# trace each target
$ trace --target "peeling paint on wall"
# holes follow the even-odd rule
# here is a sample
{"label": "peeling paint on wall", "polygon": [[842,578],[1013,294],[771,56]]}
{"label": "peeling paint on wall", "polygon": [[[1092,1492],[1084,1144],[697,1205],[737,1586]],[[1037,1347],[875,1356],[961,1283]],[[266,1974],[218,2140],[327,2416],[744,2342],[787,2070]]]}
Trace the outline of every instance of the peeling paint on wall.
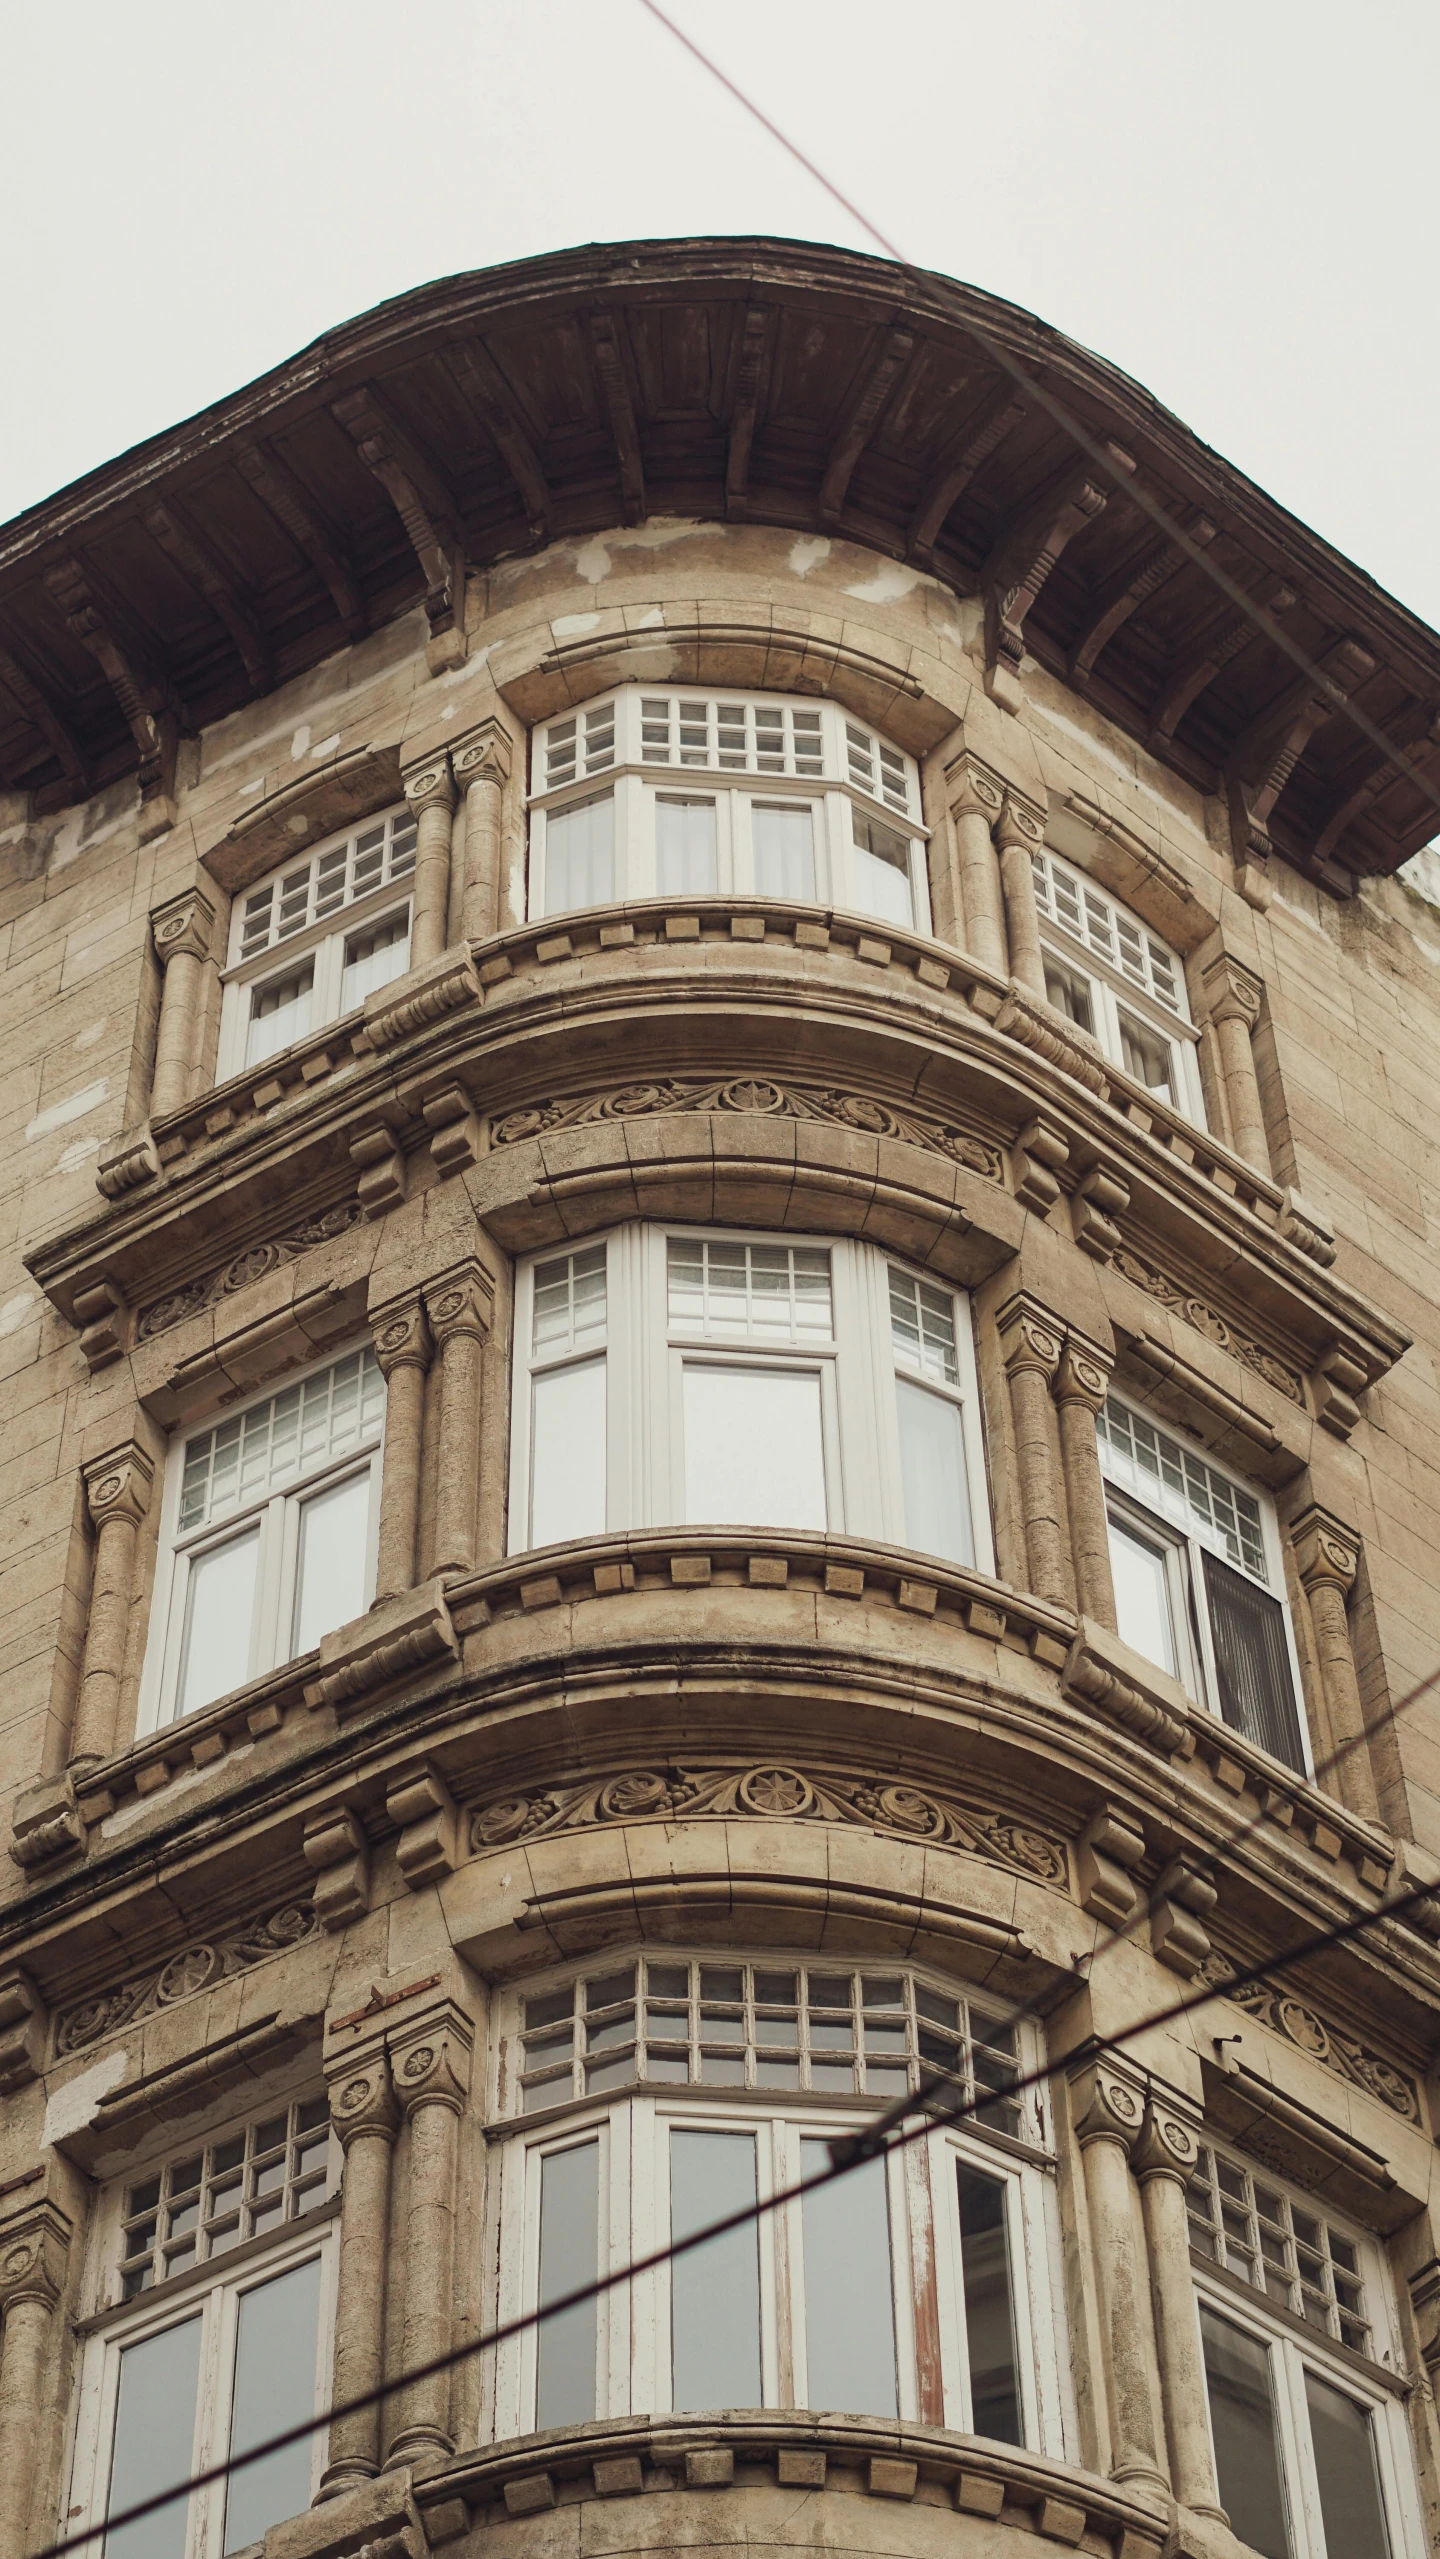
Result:
{"label": "peeling paint on wall", "polygon": [[127,2077],[131,2057],[123,2045],[103,2055],[94,2065],[55,2091],[47,2105],[40,2146],[50,2146],[83,2129],[93,2121],[101,2102]]}
{"label": "peeling paint on wall", "polygon": [[32,1142],[89,1113],[104,1101],[109,1091],[109,1078],[101,1078],[36,1114],[25,1128],[25,1142]]}
{"label": "peeling paint on wall", "polygon": [[879,604],[897,602],[910,594],[921,581],[921,573],[896,563],[885,563],[864,580],[847,586],[844,591],[847,596],[866,603]]}
{"label": "peeling paint on wall", "polygon": [[10,1297],[0,1308],[0,1338],[8,1337],[32,1317],[39,1317],[43,1302],[37,1292],[22,1291]]}
{"label": "peeling paint on wall", "polygon": [[553,636],[557,641],[586,634],[596,629],[602,619],[598,612],[561,616],[552,621],[551,628]]}
{"label": "peeling paint on wall", "polygon": [[788,564],[793,574],[801,578],[807,577],[813,569],[829,557],[833,546],[828,537],[809,536],[799,538],[792,544],[788,556]]}

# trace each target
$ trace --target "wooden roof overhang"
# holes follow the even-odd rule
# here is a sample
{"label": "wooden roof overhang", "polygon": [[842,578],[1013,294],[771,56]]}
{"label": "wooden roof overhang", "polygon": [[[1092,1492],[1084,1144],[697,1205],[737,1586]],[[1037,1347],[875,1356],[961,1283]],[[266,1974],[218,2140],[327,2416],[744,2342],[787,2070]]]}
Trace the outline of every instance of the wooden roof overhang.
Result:
{"label": "wooden roof overhang", "polygon": [[[1238,839],[1268,843],[1336,891],[1396,867],[1440,830],[1438,805],[1346,716],[1346,695],[1440,788],[1440,637],[1214,453],[1130,379],[1017,308],[945,279],[805,243],[704,239],[592,247],[430,284],[326,335],[282,367],[0,528],[0,787],[30,794],[37,814],[68,805],[130,771],[153,776],[166,748],[423,600],[436,634],[460,612],[465,569],[654,514],[726,518],[841,536],[986,598],[992,662],[1027,651],[1195,785],[1228,791]],[[1303,677],[1135,500],[1136,487],[1273,617],[1326,680]],[[996,359],[999,344],[1117,460],[1102,474]]]}

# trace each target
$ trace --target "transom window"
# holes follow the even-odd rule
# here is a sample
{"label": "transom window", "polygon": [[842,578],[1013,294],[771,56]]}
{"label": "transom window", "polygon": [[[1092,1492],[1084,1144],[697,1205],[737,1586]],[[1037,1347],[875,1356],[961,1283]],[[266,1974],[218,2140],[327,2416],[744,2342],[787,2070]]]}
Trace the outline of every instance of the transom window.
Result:
{"label": "transom window", "polygon": [[531,830],[531,914],[537,915],[650,897],[744,895],[826,904],[923,931],[930,929],[918,776],[913,760],[831,704],[760,697],[625,690],[547,725],[536,738]]}
{"label": "transom window", "polygon": [[1188,1010],[1183,969],[1178,957],[1083,875],[1046,847],[1030,857],[1040,920],[1047,997],[1052,1006],[1096,1039],[1109,1061],[1198,1125],[1205,1125],[1194,1030]]}
{"label": "transom window", "polygon": [[1192,2245],[1319,2329],[1360,2353],[1371,2352],[1371,2326],[1366,2314],[1358,2246],[1320,2216],[1244,2166],[1202,2145],[1188,2194]]}
{"label": "transom window", "polygon": [[1287,1765],[1306,1774],[1308,1763],[1276,1522],[1270,1503],[1118,1397],[1111,1396],[1096,1418],[1100,1458],[1108,1489],[1110,1551],[1119,1633],[1140,1653],[1180,1680],[1193,1698]]}
{"label": "transom window", "polygon": [[646,1959],[524,1999],[521,2088],[526,2113],[636,2081],[895,2097],[943,2077],[945,2103],[978,2102],[977,2120],[1019,2137],[1026,2129],[1021,2101],[1004,2093],[1015,2074],[1015,2029],[946,1989],[935,1988],[909,1974],[829,1968]]}
{"label": "transom window", "polygon": [[192,2266],[275,2229],[325,2200],[331,2173],[328,2099],[324,2096],[296,2102],[227,2136],[173,2160],[125,2190],[121,2215],[121,2296],[128,2300]]}
{"label": "transom window", "polygon": [[361,1006],[368,994],[404,972],[408,965],[411,910],[409,887],[414,868],[417,831],[415,819],[402,806],[322,845],[234,900],[224,991],[218,1071],[220,1079],[264,1063],[315,1030]]}
{"label": "transom window", "polygon": [[315,1646],[323,1634],[363,1612],[373,1587],[378,1516],[378,1456],[385,1410],[385,1381],[368,1345],[344,1355],[173,1444],[167,1469],[155,1598],[142,1694],[142,1728],[184,1715]]}
{"label": "transom window", "polygon": [[[497,2436],[652,2410],[797,2406],[945,2425],[1064,2457],[1055,2200],[1045,2153],[1007,2138],[1000,2121],[933,2128],[906,2153],[872,2159],[833,2185],[766,2214],[595,2301],[551,2314],[497,2351],[490,2384],[489,2419]],[[957,2087],[980,2086],[979,2056],[1012,2075],[1018,2031],[980,2013],[956,1985],[835,1962],[828,1966],[669,1951],[520,1995],[512,2015],[526,2056],[570,2026],[573,2058],[538,2065],[558,2072],[558,2119],[520,2120],[501,2148],[490,2248],[499,2316],[545,2305],[596,2276],[827,2169],[831,2144],[921,2074],[926,2039]],[[617,2030],[595,2059],[613,2075],[602,2097],[584,2046],[595,2028]],[[496,2067],[506,2073],[506,2029]]]}
{"label": "transom window", "polygon": [[536,1260],[521,1270],[510,1508],[512,1549],[551,1544],[615,1529],[684,1523],[851,1532],[991,1569],[969,1307],[961,1295],[856,1242],[778,1243],[772,1238],[635,1227],[575,1252]]}

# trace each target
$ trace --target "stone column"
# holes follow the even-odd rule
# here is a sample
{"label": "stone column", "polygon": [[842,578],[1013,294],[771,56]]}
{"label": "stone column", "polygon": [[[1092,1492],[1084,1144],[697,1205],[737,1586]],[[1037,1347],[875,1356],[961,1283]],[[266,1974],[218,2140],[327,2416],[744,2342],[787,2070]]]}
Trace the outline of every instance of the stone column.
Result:
{"label": "stone column", "polygon": [[452,821],[455,794],[448,755],[443,752],[403,775],[407,805],[418,820],[410,956],[412,970],[439,958],[447,944]]}
{"label": "stone column", "polygon": [[967,753],[947,769],[946,782],[954,834],[958,891],[954,938],[973,958],[1003,977],[1010,975],[998,867],[992,831],[1000,815],[1003,793],[997,779]]}
{"label": "stone column", "polygon": [[432,1571],[437,1574],[461,1574],[474,1569],[482,1396],[483,1351],[493,1312],[493,1288],[480,1263],[471,1261],[454,1267],[424,1289],[424,1308],[440,1360],[441,1392],[439,1443],[435,1464],[435,1529]]}
{"label": "stone column", "polygon": [[152,1484],[151,1462],[136,1442],[130,1440],[83,1467],[87,1504],[97,1541],[80,1689],[72,1730],[69,1755],[70,1765],[104,1760],[115,1748],[117,1713],[133,1597],[136,1534],[148,1508]]}
{"label": "stone column", "polygon": [[374,1352],[388,1384],[380,1502],[376,1595],[377,1604],[415,1587],[426,1382],[433,1346],[423,1306],[418,1296],[376,1311],[373,1321]]}
{"label": "stone column", "polygon": [[[387,2057],[382,2053],[362,2063],[352,2060],[332,2078],[331,2121],[344,2150],[332,2396],[338,2404],[378,2388],[383,2380],[385,2287],[389,2240],[391,2164],[400,2121]],[[316,2502],[343,2494],[376,2474],[380,2468],[381,2403],[333,2422],[329,2432],[328,2456]]]}
{"label": "stone column", "polygon": [[1152,2100],[1130,2162],[1141,2193],[1164,2418],[1174,2496],[1182,2505],[1227,2522],[1221,2507],[1206,2416],[1207,2390],[1191,2270],[1185,2190],[1196,2164],[1197,2142],[1188,2123]]}
{"label": "stone column", "polygon": [[1031,855],[1041,851],[1045,839],[1041,814],[1011,791],[1007,792],[996,830],[1008,933],[1009,971],[1038,1001],[1046,1001],[1045,983]]}
{"label": "stone column", "polygon": [[1338,1762],[1332,1774],[1320,1773],[1320,1782],[1329,1784],[1351,1811],[1372,1822],[1382,1819],[1373,1772],[1347,1614],[1348,1596],[1358,1572],[1359,1542],[1330,1512],[1312,1504],[1294,1522],[1292,1532],[1297,1568],[1308,1599],[1317,1659]]}
{"label": "stone column", "polygon": [[502,825],[504,788],[511,769],[511,740],[499,720],[489,718],[451,748],[456,780],[465,793],[465,852],[459,938],[467,942],[488,939],[500,930],[503,845]]}
{"label": "stone column", "polygon": [[1203,982],[1219,1049],[1234,1148],[1249,1164],[1269,1178],[1272,1170],[1252,1046],[1252,1035],[1260,1011],[1261,982],[1238,962],[1223,954],[1203,972]]}
{"label": "stone column", "polygon": [[[444,2355],[451,2347],[454,2324],[455,2219],[459,2120],[466,2104],[469,2080],[469,2051],[451,2023],[427,2030],[393,2057],[395,2086],[409,2124],[410,2146],[405,2248],[405,2299],[402,2368],[410,2371]],[[443,2371],[416,2382],[402,2396],[399,2427],[389,2441],[386,2468],[408,2463],[423,2470],[445,2460],[454,2450],[450,2429],[450,2372]]]}
{"label": "stone column", "polygon": [[29,2523],[35,2494],[37,2454],[46,2433],[41,2419],[51,2393],[56,2346],[55,2315],[63,2286],[70,2226],[66,2217],[48,2202],[34,2207],[0,2231],[0,2310],[4,2314],[0,2346],[0,2559],[20,2559],[30,2543]]}
{"label": "stone column", "polygon": [[1110,1365],[1094,1347],[1073,1334],[1068,1336],[1055,1378],[1053,1393],[1058,1410],[1062,1465],[1069,1521],[1078,1608],[1114,1633],[1118,1631],[1110,1552],[1107,1509],[1096,1434],[1096,1416],[1106,1398]]}
{"label": "stone column", "polygon": [[1110,2421],[1112,2477],[1165,2491],[1167,2485],[1158,2464],[1150,2392],[1143,2277],[1135,2242],[1129,2157],[1141,2129],[1144,2111],[1140,2096],[1130,2084],[1103,2064],[1084,2065],[1071,2081],[1072,2119],[1082,2153],[1090,2230],[1091,2268],[1098,2296]]}
{"label": "stone column", "polygon": [[1035,1596],[1064,1606],[1069,1602],[1063,1558],[1064,1534],[1059,1486],[1052,1448],[1050,1414],[1051,1384],[1060,1358],[1061,1336],[1045,1313],[1020,1296],[1008,1302],[997,1318],[1010,1391],[1018,1480],[1028,1563],[1029,1587]]}
{"label": "stone column", "polygon": [[213,907],[198,889],[192,889],[152,910],[150,921],[154,947],[163,973],[150,1106],[152,1117],[163,1117],[184,1107],[194,1092],[200,1024],[203,1011],[204,977],[215,919]]}

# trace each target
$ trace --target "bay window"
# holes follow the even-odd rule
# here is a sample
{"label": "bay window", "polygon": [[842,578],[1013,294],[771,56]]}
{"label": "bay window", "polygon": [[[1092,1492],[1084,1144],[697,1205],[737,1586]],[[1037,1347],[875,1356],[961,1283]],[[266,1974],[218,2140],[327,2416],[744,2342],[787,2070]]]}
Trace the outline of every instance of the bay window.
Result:
{"label": "bay window", "polygon": [[173,1443],[167,1465],[153,1611],[141,1701],[142,1729],[194,1712],[222,1695],[313,1648],[324,1634],[363,1612],[373,1591],[385,1386],[374,1352],[366,1345],[307,1373]]}
{"label": "bay window", "polygon": [[322,1026],[358,1009],[372,991],[404,973],[409,964],[411,909],[407,885],[414,869],[417,823],[403,805],[315,848],[234,899],[223,991],[218,1079],[261,1065]]}
{"label": "bay window", "polygon": [[1338,2225],[1312,2201],[1203,2144],[1190,2191],[1190,2224],[1211,2432],[1220,2496],[1236,2536],[1266,2559],[1396,2559],[1424,2547],[1414,2508],[1414,2488],[1380,2253],[1373,2242]]}
{"label": "bay window", "polygon": [[853,1241],[794,1243],[738,1234],[633,1226],[566,1254],[541,1256],[521,1269],[517,1319],[511,1505],[511,1551],[632,1527],[690,1524],[843,1532],[909,1546],[954,1563],[992,1569],[968,1302],[959,1293]]}
{"label": "bay window", "polygon": [[[1007,2093],[1029,2052],[1029,2034],[949,1984],[910,1972],[665,1951],[519,1996],[500,2058],[501,2085],[523,2120],[504,2141],[499,2203],[500,2314],[553,2301],[607,2270],[825,2172],[831,2141],[907,2090],[942,2075],[957,2099],[981,2100],[977,2114],[745,2223],[599,2299],[555,2313],[498,2353],[491,2383],[497,2435],[641,2411],[795,2406],[949,2425],[1007,2443],[1061,2452],[1063,2431],[1053,2294],[1053,2199],[1039,2095]],[[939,2337],[938,2366],[917,2351],[916,2334]]]}
{"label": "bay window", "polygon": [[1054,1008],[1095,1038],[1107,1059],[1180,1114],[1203,1127],[1205,1114],[1198,1064],[1198,1034],[1190,1018],[1182,961],[1135,917],[1047,847],[1031,857],[1039,921],[1047,999]]}
{"label": "bay window", "polygon": [[1106,1484],[1111,1558],[1119,1633],[1137,1651],[1179,1680],[1193,1699],[1297,1772],[1308,1773],[1309,1761],[1276,1520],[1270,1501],[1113,1394],[1096,1417],[1100,1459]]}
{"label": "bay window", "polygon": [[[257,2445],[324,2403],[328,2380],[332,2227],[327,2207],[336,2187],[338,2156],[329,2134],[327,2102],[324,2097],[293,2102],[145,2173],[103,2198],[98,2219],[100,2308],[84,2324],[69,2521],[95,2524],[218,2461]],[[222,2559],[310,2505],[324,2463],[324,2433],[268,2456],[103,2538],[107,2559]]]}
{"label": "bay window", "polygon": [[728,698],[630,687],[551,722],[535,734],[531,808],[531,916],[652,897],[702,898],[726,894],[825,904],[904,928],[929,932],[929,913],[918,775],[913,761],[831,703],[747,696]]}

